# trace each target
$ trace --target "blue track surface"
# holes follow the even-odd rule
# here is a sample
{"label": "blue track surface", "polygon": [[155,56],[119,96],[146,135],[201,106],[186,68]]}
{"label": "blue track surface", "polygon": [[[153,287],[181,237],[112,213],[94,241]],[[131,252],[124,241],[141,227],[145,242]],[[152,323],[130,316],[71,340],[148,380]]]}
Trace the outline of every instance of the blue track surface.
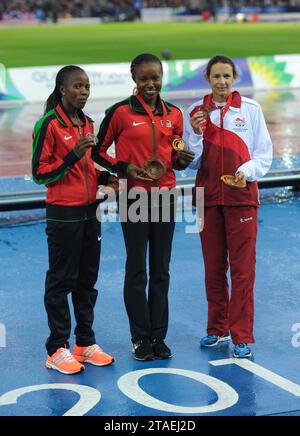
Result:
{"label": "blue track surface", "polygon": [[[259,233],[257,249],[257,262],[255,331],[256,343],[253,347],[255,356],[249,370],[221,360],[231,358],[232,345],[222,345],[215,349],[199,350],[199,339],[205,333],[206,319],[206,305],[202,258],[198,234],[185,234],[185,223],[177,223],[171,267],[170,310],[170,323],[167,341],[173,351],[174,357],[168,361],[138,362],[132,359],[128,323],[123,303],[123,284],[125,252],[119,223],[104,224],[101,269],[98,285],[100,292],[96,309],[95,330],[99,344],[116,357],[116,363],[110,367],[98,368],[88,366],[83,375],[67,376],[43,368],[46,356],[44,345],[48,330],[43,304],[44,278],[47,267],[47,251],[44,222],[21,226],[0,228],[1,279],[0,284],[0,373],[0,395],[7,394],[0,398],[0,415],[63,415],[75,405],[79,398],[79,394],[69,390],[84,386],[95,388],[90,392],[82,392],[79,414],[110,416],[191,415],[300,415],[299,338],[300,323],[299,306],[300,282],[300,233],[299,226],[300,198],[279,201],[263,202],[259,214]],[[120,377],[138,370],[159,369],[170,373],[155,373],[141,376],[139,397],[133,400],[118,387]],[[30,392],[21,396],[16,404],[9,404],[8,392],[16,389],[36,386],[42,384],[59,384],[36,392]],[[168,403],[169,407],[146,400],[145,406],[141,394],[143,390],[159,401]],[[218,394],[204,383],[210,383],[206,375],[216,378]],[[192,371],[204,382],[190,378],[190,373],[182,374],[181,370]],[[130,397],[135,391],[132,379],[127,385]],[[220,409],[213,412],[219,394]],[[218,360],[222,367],[209,362]],[[92,396],[101,392],[101,399]],[[174,409],[175,405],[189,409]],[[208,406],[212,409],[194,409]],[[230,397],[221,398],[226,392]]]}

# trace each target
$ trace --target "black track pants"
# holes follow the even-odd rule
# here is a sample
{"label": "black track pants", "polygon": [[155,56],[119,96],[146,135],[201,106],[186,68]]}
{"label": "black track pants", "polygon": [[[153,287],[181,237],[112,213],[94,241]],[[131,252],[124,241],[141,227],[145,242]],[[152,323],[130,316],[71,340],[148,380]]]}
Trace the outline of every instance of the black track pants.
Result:
{"label": "black track pants", "polygon": [[[122,227],[127,253],[125,281],[124,284],[124,299],[130,325],[131,336],[133,341],[140,337],[159,338],[165,338],[168,327],[168,302],[169,276],[169,267],[175,223],[174,216],[167,222],[123,222]],[[147,277],[147,262],[146,258],[148,244],[149,246],[149,281]],[[148,283],[148,299],[146,291]]]}
{"label": "black track pants", "polygon": [[94,309],[98,292],[94,288],[98,275],[100,255],[100,222],[95,218],[85,221],[75,222],[69,222],[47,221],[46,232],[48,237],[49,269],[46,276],[45,291],[45,307],[47,312],[50,335],[46,343],[47,352],[50,356],[60,347],[69,347],[69,341],[71,330],[71,320],[67,294],[72,293],[72,298],[77,325],[75,331],[77,346],[89,346],[96,342],[92,326],[94,318]]}

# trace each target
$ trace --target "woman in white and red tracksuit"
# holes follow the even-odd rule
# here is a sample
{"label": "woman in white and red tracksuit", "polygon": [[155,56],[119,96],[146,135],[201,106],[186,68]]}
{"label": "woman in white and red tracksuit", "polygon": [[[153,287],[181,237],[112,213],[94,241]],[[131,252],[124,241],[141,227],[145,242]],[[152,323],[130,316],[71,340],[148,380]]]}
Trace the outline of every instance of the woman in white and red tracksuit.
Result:
{"label": "woman in white and red tracksuit", "polygon": [[[231,90],[232,85],[237,75],[235,66],[232,60],[224,56],[216,56],[209,61],[206,70],[206,77],[212,89],[211,94],[196,102],[189,108],[186,115],[184,138],[195,153],[195,158],[189,168],[197,169],[196,187],[204,187],[204,227],[200,235],[205,267],[205,281],[208,304],[208,315],[207,336],[200,341],[201,346],[209,347],[230,339],[230,335],[235,346],[233,357],[250,357],[252,353],[247,343],[253,343],[254,298],[253,293],[255,273],[257,225],[257,211],[259,204],[257,180],[265,175],[271,166],[272,158],[272,144],[261,109],[258,103]],[[219,179],[223,175],[233,175],[235,182],[246,182],[246,187],[237,189],[228,186]],[[230,266],[231,282],[231,295],[229,298],[227,276],[228,266]]]}
{"label": "woman in white and red tracksuit", "polygon": [[[92,327],[94,318],[94,309],[98,292],[94,287],[98,276],[100,253],[100,224],[96,216],[96,210],[99,203],[96,197],[99,184],[112,184],[118,181],[107,172],[98,172],[91,158],[91,148],[96,144],[93,135],[93,121],[82,112],[90,93],[90,86],[87,74],[79,67],[71,65],[62,68],[57,74],[55,88],[47,100],[45,114],[36,124],[34,130],[32,164],[32,171],[34,182],[47,185],[46,208],[46,231],[48,239],[49,267],[46,278],[44,299],[50,332],[46,345],[48,356],[46,367],[67,374],[74,374],[83,370],[82,361],[99,366],[107,365],[113,363],[113,358],[107,354],[97,345]],[[68,297],[71,291],[76,321],[76,340],[73,357],[69,350],[69,341],[71,330],[71,320]]]}
{"label": "woman in white and red tracksuit", "polygon": [[[141,54],[134,59],[131,65],[132,78],[136,84],[137,93],[113,106],[107,110],[98,134],[99,144],[93,151],[92,156],[95,161],[109,170],[126,179],[128,190],[125,195],[133,188],[140,193],[143,188],[147,197],[138,220],[121,216],[122,228],[127,252],[126,269],[124,288],[124,298],[130,325],[134,358],[140,360],[149,360],[155,358],[165,359],[171,357],[171,351],[164,342],[168,326],[168,308],[169,266],[175,222],[174,204],[163,205],[162,210],[169,208],[170,215],[168,220],[164,220],[160,209],[157,222],[151,219],[151,189],[156,187],[170,190],[176,186],[176,179],[173,169],[184,169],[193,159],[194,153],[178,153],[173,151],[169,135],[183,136],[183,117],[180,109],[162,100],[159,95],[162,85],[162,65],[159,59],[151,54]],[[143,166],[148,158],[158,160],[164,164],[165,172],[159,180],[150,180]],[[110,156],[106,151],[115,141],[115,157]],[[147,276],[147,265],[146,256],[149,245],[149,282]],[[148,212],[148,216],[144,221],[142,215]],[[146,289],[149,283],[148,299]],[[120,213],[122,207],[120,199]],[[131,201],[128,205],[133,206]]]}

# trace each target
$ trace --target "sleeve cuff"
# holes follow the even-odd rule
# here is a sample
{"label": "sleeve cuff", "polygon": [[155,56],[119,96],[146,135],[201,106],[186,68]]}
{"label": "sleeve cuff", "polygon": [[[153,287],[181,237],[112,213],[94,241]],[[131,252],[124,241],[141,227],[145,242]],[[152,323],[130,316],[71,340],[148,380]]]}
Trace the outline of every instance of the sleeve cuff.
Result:
{"label": "sleeve cuff", "polygon": [[98,181],[99,185],[105,185],[105,187],[108,183],[109,178],[111,174],[107,171],[101,171],[100,176],[99,174]]}
{"label": "sleeve cuff", "polygon": [[73,148],[63,159],[65,163],[66,163],[68,167],[73,167],[81,158],[76,153],[74,149]]}
{"label": "sleeve cuff", "polygon": [[178,162],[178,160],[176,160],[174,167],[175,170],[185,170],[189,165],[188,163],[184,165],[180,165]]}
{"label": "sleeve cuff", "polygon": [[253,181],[251,177],[251,175],[249,169],[245,166],[242,165],[242,166],[238,168],[237,172],[240,171],[242,171],[245,175],[246,180],[249,181]]}
{"label": "sleeve cuff", "polygon": [[127,169],[129,165],[129,163],[121,161],[118,161],[116,165],[114,165],[114,171],[118,172],[120,171],[124,173],[127,173]]}
{"label": "sleeve cuff", "polygon": [[192,130],[190,137],[191,138],[195,138],[193,139],[199,140],[203,139],[203,133],[199,134],[198,134],[193,131]]}

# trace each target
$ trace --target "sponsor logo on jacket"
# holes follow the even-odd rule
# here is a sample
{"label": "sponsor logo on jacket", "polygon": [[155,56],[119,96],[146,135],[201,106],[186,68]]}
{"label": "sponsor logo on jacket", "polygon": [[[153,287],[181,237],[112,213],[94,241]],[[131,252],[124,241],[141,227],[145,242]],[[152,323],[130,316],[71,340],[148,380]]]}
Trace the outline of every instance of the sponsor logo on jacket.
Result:
{"label": "sponsor logo on jacket", "polygon": [[235,120],[234,121],[234,126],[233,130],[236,132],[246,131],[248,130],[247,126],[247,122],[245,118],[242,116],[237,116]]}
{"label": "sponsor logo on jacket", "polygon": [[[172,127],[172,123],[171,120],[166,120],[166,127],[172,128],[170,127]],[[162,119],[160,122],[162,127],[164,127],[164,123]]]}

